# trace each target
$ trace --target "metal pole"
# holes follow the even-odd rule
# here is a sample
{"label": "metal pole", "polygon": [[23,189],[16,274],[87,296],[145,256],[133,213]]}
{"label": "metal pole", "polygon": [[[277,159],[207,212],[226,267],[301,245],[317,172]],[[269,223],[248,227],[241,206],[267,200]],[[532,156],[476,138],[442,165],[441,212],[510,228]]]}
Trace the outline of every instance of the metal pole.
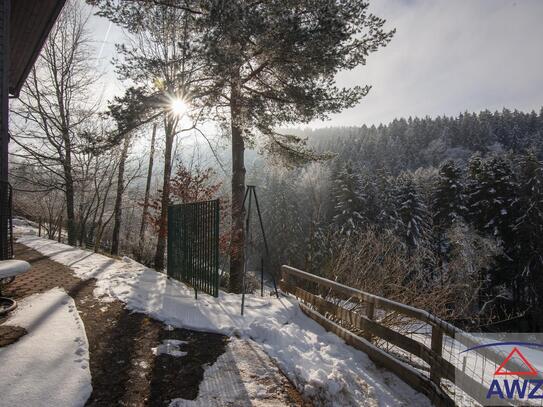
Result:
{"label": "metal pole", "polygon": [[261,257],[261,297],[263,297],[264,289],[263,290],[264,274],[264,259],[265,258]]}
{"label": "metal pole", "polygon": [[[172,243],[173,239],[173,230],[172,232],[173,226],[172,222],[173,214],[173,210],[170,204],[167,211],[167,222],[168,228],[167,241],[166,264],[166,275],[170,276],[173,270],[172,264],[173,258],[173,248]],[[140,257],[143,248],[140,244],[139,250],[139,255]],[[140,233],[140,243],[142,242],[143,238],[143,233]],[[144,220],[142,223],[144,224]]]}
{"label": "metal pole", "polygon": [[[261,230],[265,247],[266,255],[266,256],[269,261],[269,250],[268,246],[264,227],[261,213],[256,192],[256,187],[252,186],[255,198],[255,202]],[[277,298],[279,298],[279,296],[276,283],[275,276],[270,272],[272,279],[273,284],[275,293]]]}
{"label": "metal pole", "polygon": [[61,215],[60,219],[58,233],[58,242],[61,243],[61,239],[62,227],[63,219]]}
{"label": "metal pole", "polygon": [[246,195],[249,199],[248,204],[248,209],[246,217],[246,234],[244,248],[244,266],[242,282],[242,298],[241,311],[241,315],[244,315],[245,291],[246,289],[246,278],[248,261],[247,256],[248,252],[247,247],[248,249],[248,242],[250,238],[250,219],[251,215],[252,195],[251,191],[253,187],[249,186],[247,188]]}
{"label": "metal pole", "polygon": [[250,186],[247,186],[244,197],[242,204],[242,209],[245,205],[245,204],[249,191]]}
{"label": "metal pole", "polygon": [[[217,244],[215,245],[214,252],[214,266],[217,270],[219,266],[220,250],[220,228],[219,230],[220,224],[220,201],[217,199],[214,204],[214,219],[215,227],[214,231]],[[218,270],[215,275],[214,288],[214,296],[217,297],[219,296],[219,288],[220,282]]]}
{"label": "metal pole", "polygon": [[257,196],[256,193],[256,187],[254,186],[250,186],[252,187],[255,198],[255,202],[261,230],[263,236],[264,246],[265,244],[266,255],[269,256],[269,250],[266,236],[260,209]]}

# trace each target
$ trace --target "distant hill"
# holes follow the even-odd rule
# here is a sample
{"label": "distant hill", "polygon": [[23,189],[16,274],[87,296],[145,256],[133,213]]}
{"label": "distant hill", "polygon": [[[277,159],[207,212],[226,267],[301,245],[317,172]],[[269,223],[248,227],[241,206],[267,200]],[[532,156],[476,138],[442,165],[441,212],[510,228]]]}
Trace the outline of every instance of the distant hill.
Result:
{"label": "distant hill", "polygon": [[437,166],[448,159],[466,161],[475,151],[485,155],[491,152],[511,151],[521,153],[532,148],[541,159],[543,152],[543,107],[538,114],[533,111],[529,113],[504,109],[500,112],[483,111],[479,113],[463,113],[456,117],[419,118],[397,119],[386,125],[351,127],[333,127],[317,129],[294,129],[289,131],[297,135],[307,137],[310,146],[321,152],[330,151],[338,154],[339,161],[351,161],[369,169],[384,168],[395,174],[405,170],[414,170],[421,167]]}

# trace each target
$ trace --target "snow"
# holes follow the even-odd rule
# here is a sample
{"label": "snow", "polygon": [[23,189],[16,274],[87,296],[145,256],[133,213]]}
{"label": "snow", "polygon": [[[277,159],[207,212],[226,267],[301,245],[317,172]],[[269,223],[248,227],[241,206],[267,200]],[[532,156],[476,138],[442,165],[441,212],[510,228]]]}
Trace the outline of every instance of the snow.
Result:
{"label": "snow", "polygon": [[246,295],[245,316],[240,315],[241,298],[237,295],[220,292],[219,299],[202,293],[195,301],[193,290],[183,284],[127,258],[118,260],[34,236],[25,235],[19,238],[19,242],[40,252],[53,260],[70,267],[79,278],[86,279],[93,278],[97,280],[94,295],[104,302],[116,299],[125,303],[128,309],[146,314],[169,325],[181,328],[217,333],[251,339],[257,342],[268,355],[273,358],[282,370],[304,396],[319,404],[342,406],[374,405],[385,406],[410,405],[425,406],[430,405],[428,399],[414,390],[394,375],[376,367],[365,354],[350,347],[337,337],[304,315],[293,298],[260,297],[255,295]]}
{"label": "snow", "polygon": [[83,406],[92,392],[88,344],[85,330],[72,298],[58,287],[41,294],[35,294],[20,301],[17,309],[3,325],[24,327],[29,332],[20,338],[16,343],[0,348],[1,379],[0,384],[0,406],[31,406],[35,407],[62,406]]}
{"label": "snow", "polygon": [[28,262],[20,260],[4,260],[0,262],[0,279],[12,277],[26,272],[30,269],[30,265]]}
{"label": "snow", "polygon": [[23,234],[36,235],[38,234],[38,224],[36,224],[36,223],[20,217],[13,217],[12,222],[12,223],[14,227],[17,231],[17,233]]}
{"label": "snow", "polygon": [[152,349],[152,353],[155,355],[165,354],[170,355],[176,357],[181,357],[187,355],[187,352],[181,351],[180,346],[189,342],[185,341],[170,339],[166,339],[157,347]]}
{"label": "snow", "polygon": [[288,399],[288,390],[291,386],[269,359],[258,347],[254,346],[254,342],[232,338],[227,346],[226,352],[219,357],[214,364],[205,370],[203,380],[200,384],[196,400],[175,399],[171,401],[170,407],[212,407],[233,406],[278,407],[292,404]]}

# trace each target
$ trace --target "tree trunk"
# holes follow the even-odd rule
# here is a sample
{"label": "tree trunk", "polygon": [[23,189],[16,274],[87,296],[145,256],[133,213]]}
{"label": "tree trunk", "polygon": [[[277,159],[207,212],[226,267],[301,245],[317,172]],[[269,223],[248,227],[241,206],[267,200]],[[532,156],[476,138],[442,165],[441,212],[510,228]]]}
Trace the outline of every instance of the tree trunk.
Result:
{"label": "tree trunk", "polygon": [[242,285],[245,253],[244,252],[245,235],[244,226],[245,211],[243,205],[243,200],[245,192],[245,182],[244,151],[243,126],[243,119],[241,110],[240,91],[240,76],[238,70],[232,77],[230,104],[231,121],[232,143],[232,176],[231,233],[230,270],[229,288],[231,292],[238,293],[242,292]]}
{"label": "tree trunk", "polygon": [[80,219],[79,226],[79,245],[84,248],[86,247],[86,222],[84,219]]}
{"label": "tree trunk", "polygon": [[155,143],[156,133],[157,127],[156,122],[153,126],[151,142],[148,169],[145,193],[142,216],[141,221],[140,232],[138,256],[138,260],[141,260],[145,241],[144,237],[145,233],[146,223],[146,219],[148,212],[150,191],[152,178],[154,161]]}
{"label": "tree trunk", "polygon": [[74,186],[71,161],[71,142],[70,137],[67,133],[62,135],[65,146],[65,157],[63,165],[65,181],[66,206],[67,216],[68,242],[69,245],[75,246],[77,242],[75,219]]}
{"label": "tree trunk", "polygon": [[83,203],[85,199],[85,188],[84,186],[81,196],[81,202],[79,210],[78,221],[78,234],[79,246],[84,248],[86,245],[86,225],[89,214],[85,212]]}
{"label": "tree trunk", "polygon": [[118,175],[117,190],[116,198],[114,210],[114,224],[111,250],[111,254],[118,255],[119,251],[119,238],[121,225],[122,211],[122,198],[124,190],[124,180],[125,162],[127,158],[130,139],[129,137],[126,137],[122,148],[118,171]]}
{"label": "tree trunk", "polygon": [[48,234],[48,239],[53,240],[54,238],[54,233],[53,220],[51,214],[49,216],[48,225],[47,236]]}
{"label": "tree trunk", "polygon": [[163,270],[166,245],[167,231],[167,217],[169,201],[170,189],[171,165],[171,161],[175,122],[174,124],[175,119],[167,118],[165,121],[165,152],[164,165],[163,186],[161,200],[161,210],[159,222],[159,231],[154,263],[157,270]]}
{"label": "tree trunk", "polygon": [[107,186],[101,205],[100,213],[94,242],[94,252],[98,252],[101,246],[103,233],[105,225],[104,226],[103,219],[106,207],[106,204],[113,181],[113,175],[108,180]]}

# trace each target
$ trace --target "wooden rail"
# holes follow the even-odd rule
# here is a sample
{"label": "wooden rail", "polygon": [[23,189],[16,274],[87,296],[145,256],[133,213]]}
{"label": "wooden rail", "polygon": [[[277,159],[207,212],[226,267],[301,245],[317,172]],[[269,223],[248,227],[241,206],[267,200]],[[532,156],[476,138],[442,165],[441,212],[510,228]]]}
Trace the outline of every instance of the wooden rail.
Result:
{"label": "wooden rail", "polygon": [[[469,348],[476,346],[479,342],[463,331],[425,311],[381,297],[355,289],[333,281],[287,266],[282,266],[280,286],[283,291],[293,294],[301,300],[300,307],[304,313],[330,331],[342,338],[348,344],[366,353],[375,362],[390,370],[415,389],[423,393],[437,406],[455,406],[454,402],[444,389],[442,379],[448,380],[454,384],[461,383],[460,389],[475,399],[480,399],[481,395],[486,395],[488,389],[448,361],[442,355],[444,336],[448,336]],[[431,327],[431,347],[379,323],[375,318],[375,308],[397,313],[427,324]],[[365,304],[365,315],[344,308],[330,302],[297,286],[295,279],[308,281],[355,299]],[[430,373],[429,377],[372,343],[375,336],[421,359],[429,365]],[[478,350],[481,355],[500,365],[504,358],[504,354],[487,348]],[[356,335],[352,330],[363,331],[361,336]],[[325,315],[332,316],[333,321]]]}

